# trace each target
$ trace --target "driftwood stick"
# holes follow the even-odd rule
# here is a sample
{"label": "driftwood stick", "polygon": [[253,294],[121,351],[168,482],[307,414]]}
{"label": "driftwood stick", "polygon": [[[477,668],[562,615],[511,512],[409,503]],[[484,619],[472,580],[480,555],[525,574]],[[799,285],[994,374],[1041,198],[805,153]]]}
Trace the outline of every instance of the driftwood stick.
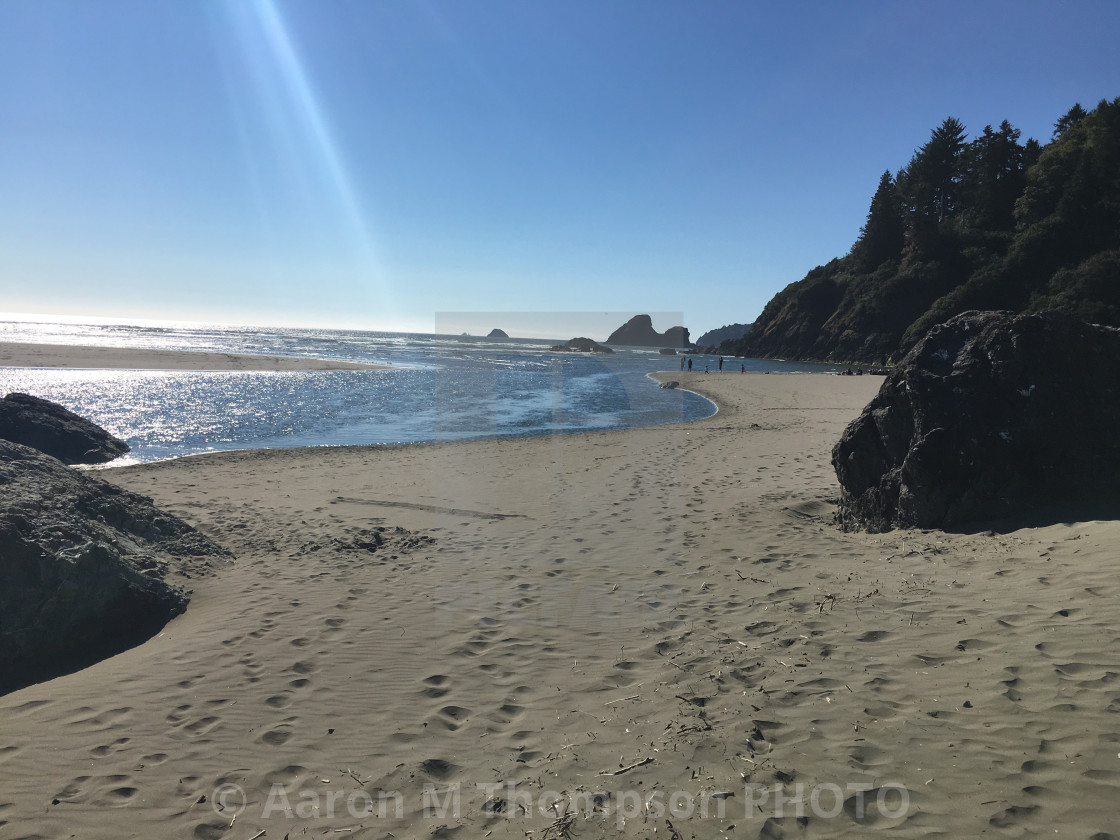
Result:
{"label": "driftwood stick", "polygon": [[639,767],[652,763],[653,763],[654,759],[653,757],[648,757],[614,771],[610,771],[597,774],[599,776],[616,776],[621,775]]}

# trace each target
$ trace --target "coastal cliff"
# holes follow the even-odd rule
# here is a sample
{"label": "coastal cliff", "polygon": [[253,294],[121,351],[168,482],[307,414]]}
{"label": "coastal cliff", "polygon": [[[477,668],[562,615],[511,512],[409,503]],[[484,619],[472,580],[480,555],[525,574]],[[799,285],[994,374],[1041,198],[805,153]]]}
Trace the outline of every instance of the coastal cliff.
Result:
{"label": "coastal cliff", "polygon": [[1052,139],[1044,146],[1032,139],[1020,144],[1020,132],[1005,121],[968,141],[962,123],[947,118],[897,174],[884,173],[872,199],[867,220],[849,253],[814,269],[773,296],[745,338],[720,344],[718,352],[753,357],[879,363],[898,360],[934,326],[970,309],[997,309],[1028,313],[1057,310],[1097,324],[1120,326],[1120,159],[1120,97],[1087,112],[1077,104],[1056,122]]}
{"label": "coastal cliff", "polygon": [[723,342],[741,339],[750,331],[752,324],[735,323],[705,332],[694,342],[697,347],[717,347]]}

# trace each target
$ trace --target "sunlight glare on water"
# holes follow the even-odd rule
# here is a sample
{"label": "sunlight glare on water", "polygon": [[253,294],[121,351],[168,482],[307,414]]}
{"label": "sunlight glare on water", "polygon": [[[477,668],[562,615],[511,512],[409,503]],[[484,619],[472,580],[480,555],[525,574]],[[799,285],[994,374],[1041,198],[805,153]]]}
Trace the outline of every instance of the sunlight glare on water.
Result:
{"label": "sunlight glare on water", "polygon": [[[381,444],[537,435],[664,424],[709,416],[715,409],[710,402],[688,391],[659,389],[646,373],[673,368],[677,361],[650,350],[622,349],[608,357],[550,353],[547,342],[530,340],[490,341],[478,338],[343,331],[190,326],[158,327],[9,322],[0,322],[0,340],[321,357],[396,364],[397,370],[214,372],[0,368],[0,393],[24,392],[52,400],[97,423],[131,444],[129,461],[142,462],[218,450],[333,445]],[[815,369],[752,360],[751,369]]]}

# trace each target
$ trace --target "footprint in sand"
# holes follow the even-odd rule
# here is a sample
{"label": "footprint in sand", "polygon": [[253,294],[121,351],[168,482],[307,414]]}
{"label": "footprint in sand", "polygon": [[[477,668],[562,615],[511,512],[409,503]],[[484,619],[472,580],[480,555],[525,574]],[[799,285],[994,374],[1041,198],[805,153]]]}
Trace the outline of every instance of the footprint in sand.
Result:
{"label": "footprint in sand", "polygon": [[456,731],[466,724],[470,714],[470,710],[459,706],[451,705],[441,708],[437,714],[428,720],[429,725],[449,731]]}
{"label": "footprint in sand", "polygon": [[188,732],[193,736],[202,736],[207,734],[220,725],[220,720],[212,716],[205,716],[183,727],[184,730]]}
{"label": "footprint in sand", "polygon": [[186,719],[188,711],[192,708],[190,704],[183,704],[176,707],[164,718],[170,723],[177,725]]}
{"label": "footprint in sand", "polygon": [[512,702],[505,702],[496,710],[488,715],[487,718],[496,724],[507,725],[521,717],[524,711],[524,707]]}
{"label": "footprint in sand", "polygon": [[891,635],[889,631],[877,630],[870,630],[857,637],[857,641],[864,642],[877,642],[883,640]]}
{"label": "footprint in sand", "polygon": [[447,686],[450,680],[446,675],[434,675],[425,679],[422,683],[426,686],[421,692],[426,696],[433,699],[437,699],[446,695],[450,690]]}
{"label": "footprint in sand", "polygon": [[122,773],[103,776],[78,776],[70,782],[52,798],[52,804],[67,803],[89,803],[95,805],[111,807],[120,807],[128,805],[139,792],[138,788],[133,786],[131,777]]}
{"label": "footprint in sand", "polygon": [[93,748],[90,752],[96,757],[103,757],[123,748],[125,744],[129,743],[130,739],[126,737],[118,739],[109,745],[104,745]]}
{"label": "footprint in sand", "polygon": [[273,746],[281,746],[291,739],[294,733],[289,723],[282,723],[260,735],[257,741]]}
{"label": "footprint in sand", "polygon": [[131,714],[132,709],[128,707],[115,708],[94,714],[87,714],[95,710],[84,706],[80,711],[84,715],[67,721],[65,725],[102,730],[112,728],[125,722]]}
{"label": "footprint in sand", "polygon": [[419,766],[419,769],[426,775],[436,781],[445,782],[454,777],[456,773],[462,769],[457,765],[444,759],[436,758],[424,760]]}

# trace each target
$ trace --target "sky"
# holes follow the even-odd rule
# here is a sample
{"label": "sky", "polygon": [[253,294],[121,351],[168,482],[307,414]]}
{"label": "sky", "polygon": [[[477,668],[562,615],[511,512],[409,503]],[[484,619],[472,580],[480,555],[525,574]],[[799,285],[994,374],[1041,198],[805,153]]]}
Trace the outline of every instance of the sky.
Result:
{"label": "sky", "polygon": [[1089,108],[1120,95],[1120,2],[1019,0],[806,2],[695,0],[0,0],[0,311],[75,316],[433,332],[437,325],[473,323],[517,335],[538,328],[515,313],[572,313],[552,337],[606,333],[579,313],[660,313],[653,325],[663,331],[679,316],[694,335],[729,323],[753,321],[775,292],[852,247],[882,172],[899,170],[946,116],[962,119],[972,135],[1007,118],[1028,137],[1049,140],[1054,122],[1077,101]]}

